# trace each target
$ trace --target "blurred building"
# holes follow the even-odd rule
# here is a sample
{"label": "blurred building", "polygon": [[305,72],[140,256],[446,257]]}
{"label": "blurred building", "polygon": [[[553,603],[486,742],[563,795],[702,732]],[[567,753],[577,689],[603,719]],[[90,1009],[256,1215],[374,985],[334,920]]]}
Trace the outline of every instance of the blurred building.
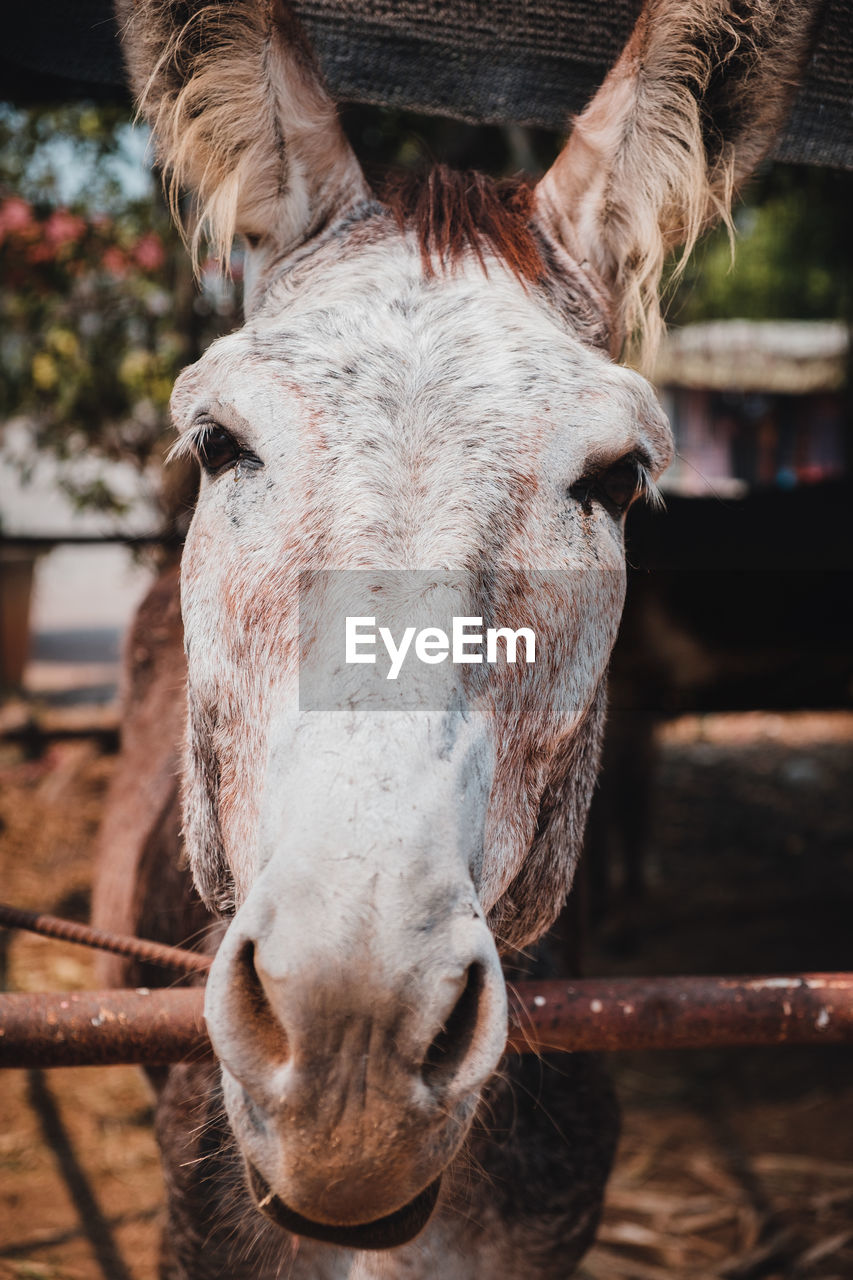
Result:
{"label": "blurred building", "polygon": [[[121,639],[134,609],[150,582],[151,572],[135,547],[158,532],[162,522],[157,500],[157,476],[143,474],[131,463],[84,456],[67,463],[36,447],[29,424],[22,419],[4,426],[0,451],[0,689],[24,688],[30,693],[53,696],[70,687],[81,688],[81,694],[101,701],[112,697],[117,681]],[[120,513],[84,508],[72,500],[63,483],[71,468],[77,483],[95,478],[108,488]]]}
{"label": "blurred building", "polygon": [[662,482],[666,490],[683,495],[736,497],[760,486],[792,489],[800,485],[843,478],[850,470],[850,450],[846,428],[850,336],[846,324],[833,321],[761,321],[731,320],[698,324],[671,331],[663,344],[653,376],[676,435],[677,458]]}

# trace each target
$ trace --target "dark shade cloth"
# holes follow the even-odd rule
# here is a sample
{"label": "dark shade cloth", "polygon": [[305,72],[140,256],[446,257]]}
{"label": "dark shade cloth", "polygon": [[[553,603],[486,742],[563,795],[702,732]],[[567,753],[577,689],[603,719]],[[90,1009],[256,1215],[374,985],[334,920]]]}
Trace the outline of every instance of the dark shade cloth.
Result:
{"label": "dark shade cloth", "polygon": [[[303,19],[335,98],[448,116],[474,123],[531,124],[562,131],[589,99],[626,42],[641,0],[424,0],[297,0],[294,6]],[[128,99],[110,0],[7,0],[0,60],[0,97],[23,104],[89,98],[105,102]],[[809,64],[789,120],[776,145],[775,157],[784,161],[853,169],[853,0],[826,0]]]}

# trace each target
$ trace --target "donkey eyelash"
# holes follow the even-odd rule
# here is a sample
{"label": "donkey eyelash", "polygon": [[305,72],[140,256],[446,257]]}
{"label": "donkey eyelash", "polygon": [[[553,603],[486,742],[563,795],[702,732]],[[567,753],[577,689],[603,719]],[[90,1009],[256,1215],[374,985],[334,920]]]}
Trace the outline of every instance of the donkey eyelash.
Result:
{"label": "donkey eyelash", "polygon": [[[641,501],[655,509],[663,508],[665,504],[662,494],[651,473],[645,457],[641,455],[633,454],[596,469],[573,483],[568,490],[570,496],[580,503],[586,511],[594,500],[599,501],[608,510],[621,516],[637,501]],[[619,467],[633,469],[633,492],[624,502],[618,502],[606,490],[607,477]]]}
{"label": "donkey eyelash", "polygon": [[654,510],[663,510],[666,505],[663,493],[646,466],[641,461],[638,465],[638,488],[636,500],[644,503]]}
{"label": "donkey eyelash", "polygon": [[199,444],[203,442],[205,434],[210,432],[214,424],[210,422],[203,422],[195,425],[183,434],[173,443],[166,456],[166,465],[188,457],[198,457]]}
{"label": "donkey eyelash", "polygon": [[[263,466],[261,459],[252,451],[245,447],[229,429],[212,419],[201,419],[173,444],[166,457],[167,464],[179,459],[189,457],[195,458],[203,468],[207,469],[204,457],[205,444],[215,431],[222,432],[233,441],[237,454],[234,460],[235,465],[241,463],[254,470],[259,469]],[[224,466],[221,470],[230,469]]]}
{"label": "donkey eyelash", "polygon": [[166,459],[167,464],[180,459],[190,456],[198,458],[199,451],[205,440],[214,429],[225,429],[213,420],[204,419],[197,422],[177,439],[169,450]]}

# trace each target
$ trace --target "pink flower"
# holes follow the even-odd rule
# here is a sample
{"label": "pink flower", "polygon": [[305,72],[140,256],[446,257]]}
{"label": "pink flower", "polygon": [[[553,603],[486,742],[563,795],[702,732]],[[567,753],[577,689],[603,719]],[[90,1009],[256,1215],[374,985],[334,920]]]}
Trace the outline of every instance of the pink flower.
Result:
{"label": "pink flower", "polygon": [[128,266],[125,254],[117,246],[110,246],[105,249],[102,258],[102,264],[104,269],[110,274],[118,278],[122,278],[127,274]]}
{"label": "pink flower", "polygon": [[156,271],[162,267],[165,259],[165,255],[162,244],[158,236],[152,232],[148,232],[137,241],[133,251],[135,260],[139,267],[147,271]]}
{"label": "pink flower", "polygon": [[31,207],[27,202],[19,197],[11,197],[0,204],[0,239],[10,232],[14,234],[31,226],[33,221]]}
{"label": "pink flower", "polygon": [[38,264],[53,261],[54,257],[54,249],[42,238],[37,238],[29,241],[25,249],[26,260],[33,264]]}
{"label": "pink flower", "polygon": [[43,233],[48,242],[57,248],[64,247],[77,241],[85,234],[87,227],[84,220],[64,209],[57,209],[50,216],[44,226]]}

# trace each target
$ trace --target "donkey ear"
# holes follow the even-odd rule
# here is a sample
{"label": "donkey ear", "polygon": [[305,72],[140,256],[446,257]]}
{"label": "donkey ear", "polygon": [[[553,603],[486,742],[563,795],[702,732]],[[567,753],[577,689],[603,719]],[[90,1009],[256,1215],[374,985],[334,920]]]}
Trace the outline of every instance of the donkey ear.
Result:
{"label": "donkey ear", "polygon": [[563,151],[536,187],[538,224],[580,265],[602,280],[613,298],[613,347],[616,354],[626,339],[640,346],[640,354],[650,359],[661,328],[658,291],[665,255],[674,247],[685,245],[683,262],[699,235],[719,217],[730,223],[731,198],[770,147],[785,118],[807,53],[818,0],[655,0],[646,0],[627,46],[591,102],[578,119]]}
{"label": "donkey ear", "polygon": [[367,195],[367,187],[299,27],[282,0],[116,0],[125,57],[141,115],[151,124],[173,211],[178,222],[181,189],[189,189],[196,194],[200,213],[190,240],[194,258],[205,233],[221,261],[226,262],[235,231],[281,254],[296,247],[349,205]]}

